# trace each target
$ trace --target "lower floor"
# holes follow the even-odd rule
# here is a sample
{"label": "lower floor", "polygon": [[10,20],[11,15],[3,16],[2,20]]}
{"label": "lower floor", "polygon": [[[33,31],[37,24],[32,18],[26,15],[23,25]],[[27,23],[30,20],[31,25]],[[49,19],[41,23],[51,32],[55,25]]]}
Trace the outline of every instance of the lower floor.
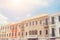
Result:
{"label": "lower floor", "polygon": [[0,38],[0,40],[60,40],[60,38]]}
{"label": "lower floor", "polygon": [[51,40],[60,40],[60,37],[56,37],[54,38],[48,38]]}

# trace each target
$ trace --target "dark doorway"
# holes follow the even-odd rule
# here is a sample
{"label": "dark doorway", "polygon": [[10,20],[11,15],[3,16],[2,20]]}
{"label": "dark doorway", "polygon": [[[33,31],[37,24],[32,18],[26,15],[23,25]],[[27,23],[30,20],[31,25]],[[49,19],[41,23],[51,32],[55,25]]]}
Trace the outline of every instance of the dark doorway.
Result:
{"label": "dark doorway", "polygon": [[55,40],[55,38],[51,38],[50,40]]}
{"label": "dark doorway", "polygon": [[38,38],[30,38],[27,40],[38,40]]}

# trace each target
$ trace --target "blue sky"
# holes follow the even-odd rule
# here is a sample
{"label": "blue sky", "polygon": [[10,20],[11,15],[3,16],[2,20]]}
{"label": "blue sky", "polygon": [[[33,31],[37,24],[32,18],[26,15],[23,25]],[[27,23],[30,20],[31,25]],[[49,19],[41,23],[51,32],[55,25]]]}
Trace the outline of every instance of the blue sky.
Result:
{"label": "blue sky", "polygon": [[52,13],[59,12],[60,12],[60,0],[54,0],[51,4],[50,2],[51,6],[40,9],[38,9],[37,8],[36,13],[47,12],[50,14]]}
{"label": "blue sky", "polygon": [[0,24],[4,24],[5,22],[5,24],[11,22],[18,22],[25,19],[29,18],[33,16],[37,16],[39,14],[46,12],[49,14],[55,13],[56,12],[60,12],[60,0],[0,0]]}

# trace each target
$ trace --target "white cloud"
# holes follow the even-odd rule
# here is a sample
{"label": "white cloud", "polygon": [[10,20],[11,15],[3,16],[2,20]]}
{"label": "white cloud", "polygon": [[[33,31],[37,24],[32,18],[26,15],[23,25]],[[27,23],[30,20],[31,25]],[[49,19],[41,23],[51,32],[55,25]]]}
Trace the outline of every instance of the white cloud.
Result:
{"label": "white cloud", "polygon": [[35,8],[34,9],[37,7],[42,7],[49,6],[49,2],[52,0],[4,0],[6,1],[2,0],[4,1],[0,1],[1,2],[0,5],[5,8],[16,9],[26,10],[27,8],[27,10]]}
{"label": "white cloud", "polygon": [[49,6],[49,2],[46,0],[11,0],[7,1],[7,2],[5,6],[7,8],[15,12],[15,13],[12,14],[15,15],[15,14],[18,15],[24,15],[28,13],[29,14],[31,12],[35,11],[36,9]]}
{"label": "white cloud", "polygon": [[8,15],[10,16],[11,14],[11,17],[14,17],[16,21],[17,20],[22,19],[30,17],[33,12],[37,9],[47,7],[51,5],[48,3],[53,1],[51,0],[3,0],[1,1],[0,2],[0,6],[1,4],[0,8],[6,8],[8,10],[4,10],[7,14]]}
{"label": "white cloud", "polygon": [[20,17],[16,16],[15,18],[17,19],[14,20],[19,21],[21,21],[27,19],[31,17],[31,14],[26,14],[28,15],[18,16]]}
{"label": "white cloud", "polygon": [[3,25],[8,23],[7,20],[9,19],[0,13],[0,25]]}

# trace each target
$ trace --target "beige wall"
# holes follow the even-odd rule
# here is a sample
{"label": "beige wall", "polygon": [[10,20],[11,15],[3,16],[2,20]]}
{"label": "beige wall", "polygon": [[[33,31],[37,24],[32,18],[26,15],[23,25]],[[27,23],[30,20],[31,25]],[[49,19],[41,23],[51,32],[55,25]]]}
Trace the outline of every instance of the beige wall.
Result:
{"label": "beige wall", "polygon": [[[37,30],[38,34],[36,35],[39,37],[46,37],[44,36],[48,37],[49,35],[49,34],[47,35],[45,34],[45,30],[48,30],[49,32],[49,26],[48,25],[44,25],[45,23],[45,19],[50,17],[47,16],[49,15],[46,15],[38,18],[34,18],[30,20],[25,21],[24,24],[24,28],[25,32],[24,30],[25,34],[27,32],[27,36],[28,34],[29,36],[29,31],[32,30]],[[31,22],[31,25],[33,21],[34,21],[34,25],[32,25],[30,27],[29,23]],[[42,31],[42,35],[39,34],[40,30]],[[42,20],[42,24],[40,24],[40,20]],[[36,26],[36,22],[37,20],[38,24]],[[28,26],[26,26],[26,23],[28,23]],[[26,36],[26,35],[25,35],[25,36]]]}

